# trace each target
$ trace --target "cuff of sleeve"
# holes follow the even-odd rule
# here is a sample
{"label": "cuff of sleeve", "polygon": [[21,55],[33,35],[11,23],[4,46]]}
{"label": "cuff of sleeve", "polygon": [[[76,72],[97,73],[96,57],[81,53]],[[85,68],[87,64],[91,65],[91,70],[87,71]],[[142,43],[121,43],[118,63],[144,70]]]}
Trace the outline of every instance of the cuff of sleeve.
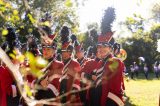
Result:
{"label": "cuff of sleeve", "polygon": [[50,89],[51,89],[53,93],[57,96],[59,95],[59,92],[54,85],[50,84],[46,87]]}
{"label": "cuff of sleeve", "polygon": [[12,96],[15,97],[17,96],[17,90],[15,85],[11,85],[12,89]]}
{"label": "cuff of sleeve", "polygon": [[80,90],[81,89],[79,85],[75,84],[73,84],[73,87],[77,89],[78,90]]}
{"label": "cuff of sleeve", "polygon": [[36,80],[33,80],[31,83],[30,87],[33,88],[34,88],[34,87]]}
{"label": "cuff of sleeve", "polygon": [[85,73],[83,72],[82,71],[81,76],[82,80],[85,76],[84,77]]}
{"label": "cuff of sleeve", "polygon": [[84,77],[88,79],[88,80],[92,80],[92,75],[86,73],[85,75],[84,73]]}

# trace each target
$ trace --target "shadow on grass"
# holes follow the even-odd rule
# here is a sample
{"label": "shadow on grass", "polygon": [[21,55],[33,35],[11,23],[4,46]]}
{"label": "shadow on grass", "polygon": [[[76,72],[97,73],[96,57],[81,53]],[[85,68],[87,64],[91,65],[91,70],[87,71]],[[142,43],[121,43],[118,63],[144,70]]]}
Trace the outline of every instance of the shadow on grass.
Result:
{"label": "shadow on grass", "polygon": [[131,103],[130,97],[127,97],[126,101],[124,106],[137,106],[135,104]]}

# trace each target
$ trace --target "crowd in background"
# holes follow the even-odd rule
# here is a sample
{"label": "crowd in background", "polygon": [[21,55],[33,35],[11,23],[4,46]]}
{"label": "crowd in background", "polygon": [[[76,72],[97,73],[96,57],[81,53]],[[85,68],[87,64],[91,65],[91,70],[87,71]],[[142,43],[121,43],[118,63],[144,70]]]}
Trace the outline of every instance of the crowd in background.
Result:
{"label": "crowd in background", "polygon": [[131,79],[138,78],[139,74],[142,73],[143,73],[143,74],[147,80],[149,77],[149,73],[154,73],[155,74],[155,78],[159,79],[160,75],[160,65],[159,61],[157,61],[150,67],[152,67],[150,71],[148,67],[148,66],[145,62],[141,65],[139,65],[135,62],[134,61],[132,65],[130,65],[130,66],[126,71],[126,73],[129,73],[131,78]]}

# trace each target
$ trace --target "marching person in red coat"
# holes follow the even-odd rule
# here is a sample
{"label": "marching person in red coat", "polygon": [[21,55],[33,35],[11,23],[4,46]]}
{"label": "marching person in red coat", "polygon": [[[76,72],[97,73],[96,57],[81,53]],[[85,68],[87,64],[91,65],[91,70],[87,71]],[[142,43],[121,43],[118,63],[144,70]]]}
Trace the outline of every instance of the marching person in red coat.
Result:
{"label": "marching person in red coat", "polygon": [[[77,60],[79,63],[81,67],[81,69],[84,65],[89,59],[84,56],[84,52],[85,52],[83,47],[81,47],[83,46],[78,43],[75,48],[75,50],[76,54],[75,54],[77,58]],[[86,96],[87,92],[87,90],[83,90],[78,94],[80,94],[80,98],[82,103],[83,103],[83,106],[87,106],[88,103],[87,102]],[[80,83],[81,87],[81,89],[85,88],[86,86],[85,82],[84,84],[83,82],[83,78]]]}
{"label": "marching person in red coat", "polygon": [[[1,88],[2,90],[1,85],[1,78],[0,81],[0,103],[1,105],[2,97],[2,93]],[[1,77],[1,73],[3,69],[2,65],[0,65],[0,79]],[[1,62],[1,61],[0,60],[0,62]]]}
{"label": "marching person in red coat", "polygon": [[[1,66],[0,69],[1,73],[0,74],[1,90],[0,88],[1,95],[0,93],[1,97],[0,104],[3,106],[7,106],[8,102],[8,98],[7,100],[8,96],[12,96],[15,97],[15,96],[11,94],[14,94],[12,89],[12,85],[14,81],[12,76],[7,68],[8,67]],[[15,88],[16,88],[14,84],[13,86]]]}
{"label": "marching person in red coat", "polygon": [[[99,65],[100,59],[99,55],[97,51],[95,51],[96,53],[96,58],[88,60],[84,65],[82,68],[81,77],[83,79],[87,79],[92,86],[87,90],[86,99],[88,103],[87,104],[87,105],[94,106],[94,105],[96,106],[97,104],[97,96],[98,96],[95,91],[94,83],[95,77],[96,79],[95,73],[96,75],[96,69],[97,69]],[[86,85],[88,85],[87,82]]]}
{"label": "marching person in red coat", "polygon": [[[20,97],[18,89],[15,83],[15,80],[12,74],[7,67],[3,64],[4,65],[0,66],[0,85],[1,83],[0,88],[1,86],[0,90],[1,94],[0,95],[1,95],[0,104],[3,106],[15,106],[19,105],[19,101]],[[16,64],[14,60],[13,62],[15,64]]]}
{"label": "marching person in red coat", "polygon": [[[23,44],[22,47],[22,53],[26,54],[24,53],[26,52],[30,52],[31,53],[36,57],[41,55],[41,51],[40,53],[37,42],[35,37],[31,34],[30,34],[26,36],[27,40],[26,44]],[[31,89],[33,87],[35,82],[36,78],[30,71],[30,69],[29,71],[30,67],[29,63],[30,61],[26,58],[23,64],[22,63],[22,68],[23,66],[25,70],[26,69],[27,74],[25,76],[25,81],[26,79],[29,85],[30,87],[31,85]]]}
{"label": "marching person in red coat", "polygon": [[97,69],[96,76],[97,77],[95,82],[96,84],[96,86],[102,85],[101,105],[102,106],[124,106],[123,100],[122,98],[123,94],[122,89],[123,75],[124,65],[122,61],[120,59],[113,57],[112,52],[112,46],[114,42],[114,39],[112,38],[112,34],[110,34],[105,36],[103,35],[99,36],[98,42],[99,40],[98,47],[99,51],[102,59],[103,59],[101,66]]}
{"label": "marching person in red coat", "polygon": [[[16,88],[16,83],[14,78],[11,72],[8,68],[6,64],[2,64],[0,67],[0,85],[1,83],[0,88],[0,105],[5,106],[18,106],[19,104],[20,95],[19,94],[17,86]],[[13,28],[9,27],[6,29],[8,30],[8,34],[4,37],[6,37],[6,41],[1,45],[2,49],[6,51],[6,53],[9,57],[11,59],[12,63],[18,66],[20,65],[20,63],[18,59],[17,58],[20,54],[19,48],[20,46],[18,38]],[[8,51],[7,49],[8,46]],[[14,57],[16,58],[13,58]]]}
{"label": "marching person in red coat", "polygon": [[48,67],[46,71],[48,71],[48,77],[50,84],[48,86],[51,90],[52,88],[52,90],[55,95],[56,96],[54,97],[59,96],[60,84],[59,79],[62,73],[63,67],[64,67],[63,63],[57,60],[56,57],[56,48],[57,46],[55,42],[54,43],[55,35],[49,35],[48,37],[44,38],[43,37],[42,45],[42,49],[43,57],[49,61],[50,63],[50,65]]}
{"label": "marching person in red coat", "polygon": [[83,47],[81,46],[83,45],[79,45],[75,47],[75,50],[76,54],[75,54],[77,58],[77,60],[82,68],[83,66],[85,63],[85,62],[89,60],[89,59],[85,57],[84,52],[85,52]]}
{"label": "marching person in red coat", "polygon": [[[38,90],[36,94],[35,95],[35,96],[37,100],[46,99],[55,98],[59,96],[60,92],[60,84],[59,80],[61,76],[63,68],[63,66],[64,66],[62,62],[58,61],[56,58],[56,48],[57,46],[55,40],[54,42],[55,36],[56,35],[51,35],[47,36],[43,36],[41,39],[42,46],[42,50],[43,58],[44,58],[49,61],[49,63],[45,69],[46,70],[42,69],[45,73],[45,74],[41,79],[36,81],[38,85],[39,85],[41,89],[38,88],[37,90]],[[59,103],[59,102],[58,98],[55,102]],[[39,105],[43,105],[41,104],[36,104]]]}
{"label": "marching person in red coat", "polygon": [[[66,42],[62,47],[62,57],[64,65],[64,68],[62,73],[62,77],[60,79],[60,84],[61,82],[60,91],[62,96],[63,94],[71,92],[73,90],[80,90],[80,81],[79,74],[81,70],[81,68],[78,62],[72,59],[71,57],[73,49],[73,47],[71,44],[70,46],[68,41],[68,43]],[[65,97],[64,96],[61,100],[62,103],[76,103],[81,104],[79,94],[77,93],[73,93],[75,94],[70,94]]]}

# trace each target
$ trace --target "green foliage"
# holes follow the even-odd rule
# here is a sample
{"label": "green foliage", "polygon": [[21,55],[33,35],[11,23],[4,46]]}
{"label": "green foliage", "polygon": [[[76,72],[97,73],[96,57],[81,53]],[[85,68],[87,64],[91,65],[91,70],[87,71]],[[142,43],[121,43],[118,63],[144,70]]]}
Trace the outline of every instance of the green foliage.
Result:
{"label": "green foliage", "polygon": [[99,28],[98,23],[94,22],[93,23],[89,23],[87,26],[88,30],[94,29],[98,29]]}
{"label": "green foliage", "polygon": [[95,47],[95,49],[98,41],[98,34],[96,29],[90,29],[92,30],[88,30],[85,34],[84,32],[83,42],[82,40],[83,46],[85,49],[86,51],[88,47],[91,46]]}
{"label": "green foliage", "polygon": [[91,46],[96,47],[96,46],[98,39],[98,31],[99,27],[97,23],[90,23],[87,25],[88,31],[84,32],[86,33],[81,33],[78,37],[79,40],[82,44],[83,42],[83,47],[84,47],[86,51],[90,45]]}
{"label": "green foliage", "polygon": [[156,20],[156,21],[160,22],[160,1],[157,0],[153,5],[152,4],[151,11],[152,15],[151,18]]}
{"label": "green foliage", "polygon": [[[75,33],[79,32],[78,31],[79,24],[78,23],[78,19],[76,15],[75,9],[76,9],[75,3],[70,0],[31,0],[27,1],[23,0],[22,1],[18,0],[10,0],[10,2],[4,2],[1,0],[0,5],[0,28],[1,32],[3,28],[1,27],[6,27],[9,25],[13,26],[16,29],[20,36],[19,37],[22,43],[26,42],[26,35],[31,34],[33,34],[36,38],[40,39],[40,35],[37,29],[39,27],[45,26],[49,26],[51,28],[56,29],[51,31],[52,34],[56,32],[57,33],[64,24],[69,26],[73,31]],[[47,20],[43,23],[39,21],[46,16],[46,12],[47,13],[51,16],[51,20],[47,21]]]}
{"label": "green foliage", "polygon": [[86,39],[86,37],[84,33],[80,33],[77,37],[79,42],[81,43],[85,41]]}
{"label": "green foliage", "polygon": [[71,1],[72,0],[66,0],[65,3],[66,6],[68,7],[72,7],[73,5]]}
{"label": "green foliage", "polygon": [[77,26],[79,27],[78,23],[78,19],[75,12],[76,7],[72,4],[75,4],[69,0],[44,0],[46,1],[42,0],[31,0],[34,2],[29,2],[31,7],[35,10],[39,12],[39,14],[38,18],[42,18],[45,14],[46,12],[50,14],[51,16],[51,22],[50,20],[51,27],[56,27],[55,32],[58,32],[63,25],[66,24],[70,26],[71,28],[71,29],[76,27]]}
{"label": "green foliage", "polygon": [[26,82],[24,85],[24,91],[25,91],[27,96],[29,97],[33,96],[33,93],[32,93],[30,88]]}
{"label": "green foliage", "polygon": [[2,29],[2,35],[4,36],[8,34],[8,30],[4,29],[3,31]]}
{"label": "green foliage", "polygon": [[82,42],[84,44],[84,48],[87,49],[90,45],[91,47],[92,41],[92,40],[89,36],[89,32],[87,32],[83,34],[84,36],[83,40],[84,39]]}
{"label": "green foliage", "polygon": [[31,74],[38,78],[42,77],[43,76],[43,72],[40,70],[46,67],[48,63],[47,61],[40,57],[34,57],[34,55],[32,53],[28,52],[26,52],[25,57],[29,60],[30,72],[31,73],[33,73]]}
{"label": "green foliage", "polygon": [[133,33],[137,32],[139,30],[144,30],[144,25],[145,19],[139,15],[135,14],[133,14],[133,17],[127,17],[126,22],[125,20],[124,25],[126,25],[127,29]]}
{"label": "green foliage", "polygon": [[20,16],[19,18],[18,10],[11,5],[10,3],[6,2],[5,2],[2,0],[0,0],[0,26],[2,31],[2,28],[8,25],[12,25],[12,26],[16,23],[18,26],[20,22]]}
{"label": "green foliage", "polygon": [[156,41],[156,39],[160,38],[160,24],[154,24],[151,28],[150,34],[152,38],[153,37]]}
{"label": "green foliage", "polygon": [[150,66],[151,69],[151,66],[155,61],[160,59],[160,54],[156,51],[157,49],[157,40],[160,36],[160,25],[158,24],[153,25],[150,31],[146,32],[144,28],[144,25],[145,19],[140,16],[141,15],[134,14],[133,17],[128,17],[124,23],[124,24],[129,31],[130,31],[132,35],[133,36],[129,38],[125,38],[121,39],[122,46],[127,52],[127,59],[125,61],[126,65],[128,66],[134,62],[135,60],[137,63],[139,62],[138,57],[144,57],[146,59],[146,63]]}
{"label": "green foliage", "polygon": [[[153,64],[156,60],[160,59],[160,56],[156,50],[157,50],[157,43],[156,39],[153,38],[152,34],[148,33],[142,33],[144,32],[138,33],[138,32],[133,34],[133,37],[129,38],[125,38],[121,40],[122,45],[123,49],[125,49],[127,52],[127,59],[125,61],[126,65],[128,66],[134,62],[132,61],[136,61],[138,64],[139,60],[138,62],[138,57],[142,57],[141,56],[145,58],[148,65],[149,64]],[[153,29],[151,32],[153,31],[154,33]]]}

